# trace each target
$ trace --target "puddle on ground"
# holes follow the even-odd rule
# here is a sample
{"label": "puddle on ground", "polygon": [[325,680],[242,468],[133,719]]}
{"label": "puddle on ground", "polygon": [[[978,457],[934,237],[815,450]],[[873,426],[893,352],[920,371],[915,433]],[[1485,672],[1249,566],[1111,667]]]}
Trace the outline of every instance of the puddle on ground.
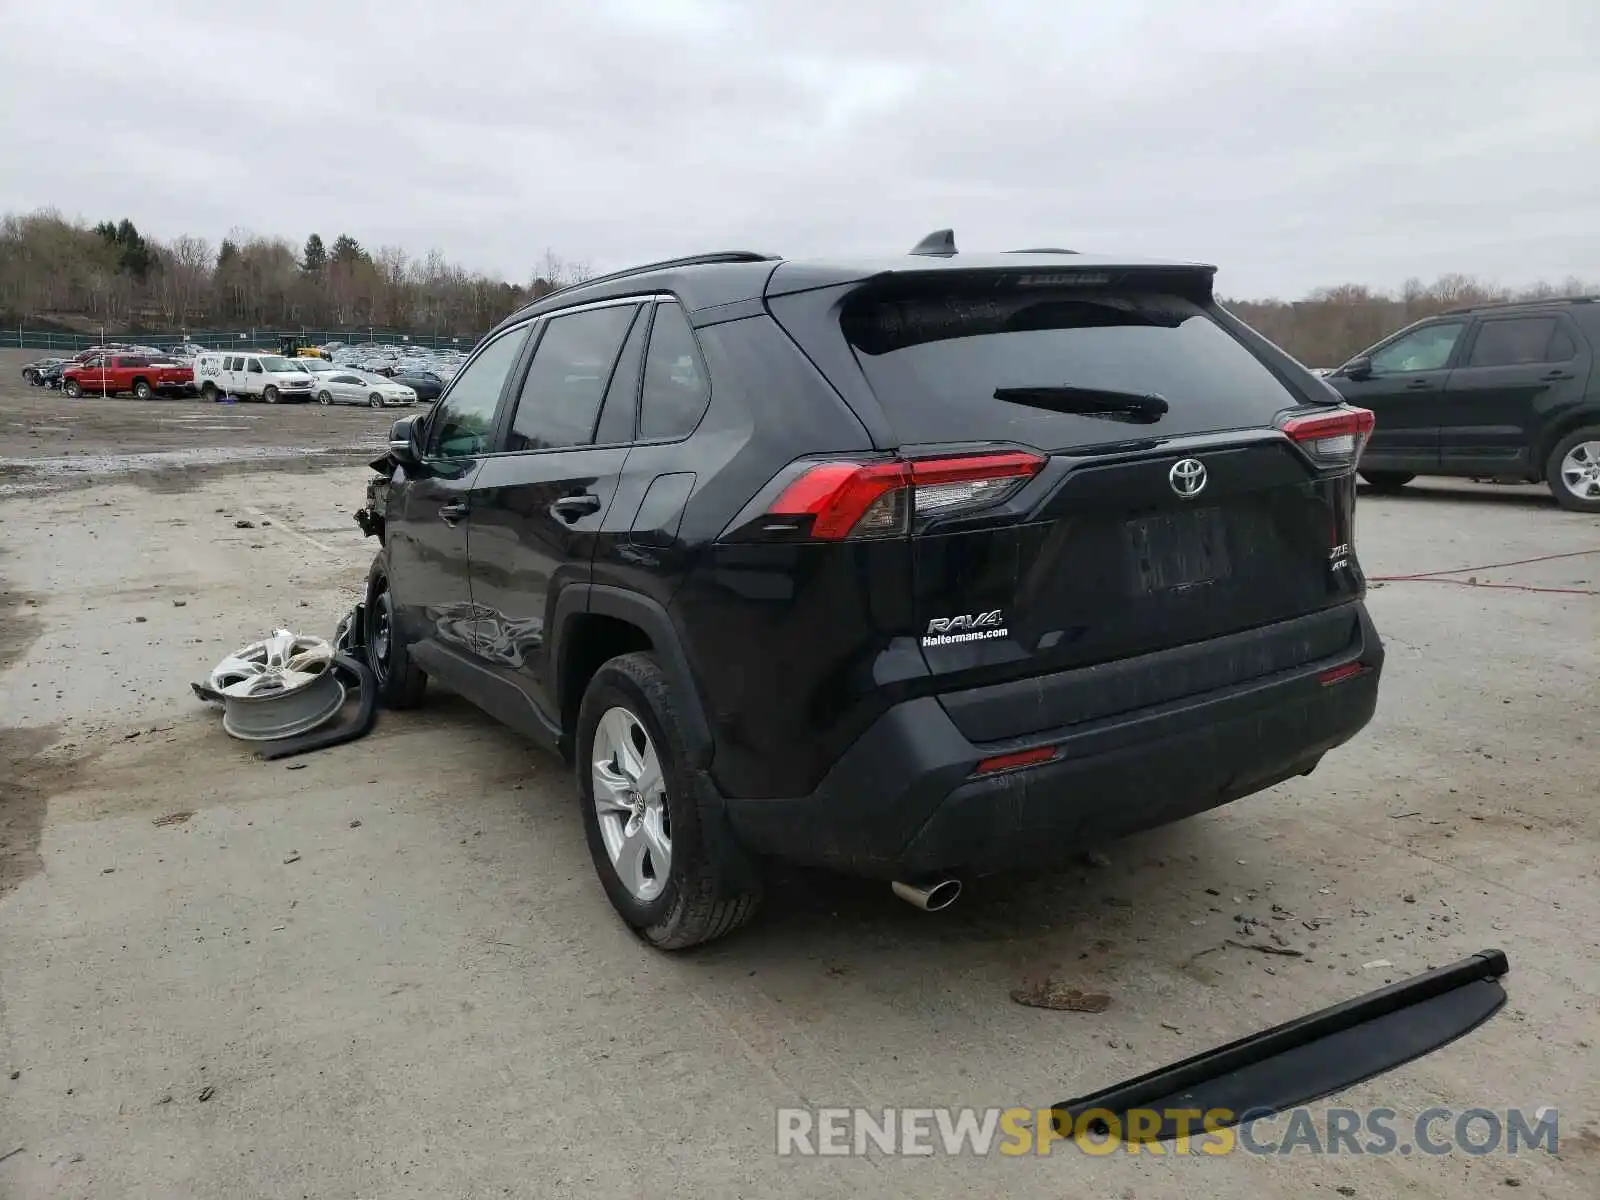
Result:
{"label": "puddle on ground", "polygon": [[31,458],[0,458],[0,477],[17,481],[0,483],[0,498],[34,493],[92,478],[99,480],[141,474],[245,463],[311,459],[318,460],[351,454],[370,453],[371,447],[361,445],[329,447],[202,447],[150,452],[118,454],[90,452],[66,456]]}

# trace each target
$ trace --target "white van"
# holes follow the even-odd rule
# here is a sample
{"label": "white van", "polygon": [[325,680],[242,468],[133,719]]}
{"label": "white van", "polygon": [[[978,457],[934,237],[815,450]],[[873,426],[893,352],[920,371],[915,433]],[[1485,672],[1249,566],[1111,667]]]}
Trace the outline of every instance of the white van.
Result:
{"label": "white van", "polygon": [[197,356],[194,362],[195,385],[203,399],[214,402],[225,394],[240,399],[259,399],[269,403],[294,400],[307,401],[314,395],[313,376],[296,365],[294,361],[278,354],[255,352],[232,353],[208,351]]}

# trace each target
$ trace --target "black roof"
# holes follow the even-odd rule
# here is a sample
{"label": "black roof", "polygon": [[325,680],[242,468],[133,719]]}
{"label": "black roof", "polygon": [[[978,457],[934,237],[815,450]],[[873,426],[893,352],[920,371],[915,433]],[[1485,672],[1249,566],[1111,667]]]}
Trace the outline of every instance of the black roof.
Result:
{"label": "black roof", "polygon": [[655,262],[593,278],[549,293],[505,318],[495,330],[556,310],[579,304],[656,293],[672,293],[691,311],[736,304],[761,297],[821,288],[888,274],[929,274],[968,270],[1007,271],[1169,269],[1213,276],[1216,268],[1210,265],[1084,254],[1053,248],[991,253],[957,254],[950,231],[938,231],[907,254],[814,260],[793,260],[752,251],[726,250]]}

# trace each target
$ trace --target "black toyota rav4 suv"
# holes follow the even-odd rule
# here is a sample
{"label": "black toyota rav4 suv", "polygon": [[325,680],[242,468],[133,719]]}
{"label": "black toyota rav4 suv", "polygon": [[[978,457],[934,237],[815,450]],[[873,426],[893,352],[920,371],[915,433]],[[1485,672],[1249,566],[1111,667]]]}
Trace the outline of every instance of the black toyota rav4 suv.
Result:
{"label": "black toyota rav4 suv", "polygon": [[590,850],[609,898],[625,920],[660,948],[682,948],[727,933],[753,912],[762,856],[884,879],[923,908],[949,903],[964,877],[1050,863],[1115,836],[1171,822],[1307,773],[1371,719],[1383,657],[1353,545],[1354,471],[1373,420],[1216,304],[1212,268],[1045,251],[959,255],[946,232],[897,257],[802,262],[737,251],[654,264],[565,288],[512,315],[487,336],[430,412],[397,422],[361,521],[382,543],[369,580],[365,640],[387,704],[415,703],[429,677],[574,760]]}

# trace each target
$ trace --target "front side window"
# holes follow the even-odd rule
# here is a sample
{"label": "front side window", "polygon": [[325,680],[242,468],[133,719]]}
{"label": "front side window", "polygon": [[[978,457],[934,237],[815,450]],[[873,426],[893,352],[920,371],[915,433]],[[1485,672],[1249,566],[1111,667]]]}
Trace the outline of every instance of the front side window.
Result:
{"label": "front side window", "polygon": [[263,373],[263,367],[260,359],[248,359],[248,373]]}
{"label": "front side window", "polygon": [[1402,337],[1371,356],[1372,369],[1376,375],[1439,370],[1445,368],[1464,328],[1462,322],[1447,322],[1418,329]]}
{"label": "front side window", "polygon": [[1571,340],[1560,327],[1556,316],[1539,316],[1486,321],[1478,330],[1467,365],[1471,367],[1488,367],[1565,361],[1575,356]]}
{"label": "front side window", "polygon": [[619,305],[549,318],[521,392],[506,449],[522,451],[592,444],[600,407],[624,341],[638,310],[636,305]]}
{"label": "front side window", "polygon": [[709,403],[710,389],[690,325],[677,303],[660,303],[657,308],[645,362],[644,379],[640,402],[640,439],[684,437],[694,430]]}
{"label": "front side window", "polygon": [[429,443],[432,454],[446,458],[462,457],[485,453],[489,448],[498,404],[504,385],[528,338],[529,326],[523,326],[502,335],[487,345],[456,377],[453,384],[436,405],[430,418]]}

